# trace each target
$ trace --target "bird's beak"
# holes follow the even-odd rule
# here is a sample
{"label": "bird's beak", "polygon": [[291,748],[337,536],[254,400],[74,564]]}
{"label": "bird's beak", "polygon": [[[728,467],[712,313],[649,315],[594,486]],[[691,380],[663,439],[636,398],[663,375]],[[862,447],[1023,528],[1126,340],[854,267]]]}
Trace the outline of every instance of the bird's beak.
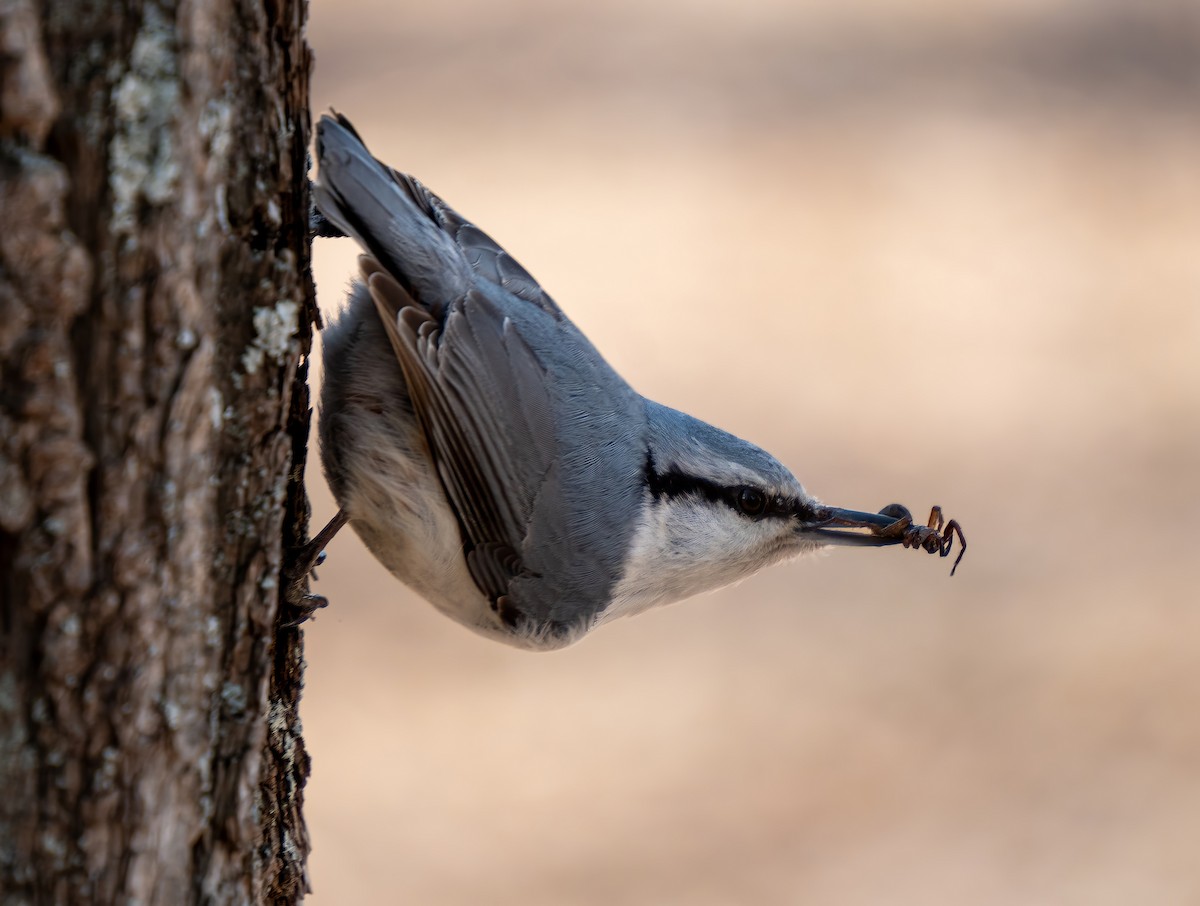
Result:
{"label": "bird's beak", "polygon": [[900,521],[896,516],[861,512],[833,507],[817,506],[815,510],[815,519],[802,524],[798,530],[805,536],[815,536],[823,543],[829,545],[872,546],[885,546],[900,543],[903,539],[903,533],[898,531],[889,534],[886,530]]}

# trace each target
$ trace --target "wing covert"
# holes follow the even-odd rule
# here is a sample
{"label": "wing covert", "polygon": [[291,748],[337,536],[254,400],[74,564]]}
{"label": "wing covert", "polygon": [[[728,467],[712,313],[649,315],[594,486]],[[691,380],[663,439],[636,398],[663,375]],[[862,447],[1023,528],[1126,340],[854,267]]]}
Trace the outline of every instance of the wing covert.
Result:
{"label": "wing covert", "polygon": [[514,325],[487,296],[474,288],[446,312],[443,324],[422,308],[377,262],[364,256],[361,269],[403,372],[448,499],[460,522],[469,571],[479,588],[494,604],[507,593],[512,577],[533,577],[521,554],[538,492],[553,469],[556,447],[553,414],[542,367]]}

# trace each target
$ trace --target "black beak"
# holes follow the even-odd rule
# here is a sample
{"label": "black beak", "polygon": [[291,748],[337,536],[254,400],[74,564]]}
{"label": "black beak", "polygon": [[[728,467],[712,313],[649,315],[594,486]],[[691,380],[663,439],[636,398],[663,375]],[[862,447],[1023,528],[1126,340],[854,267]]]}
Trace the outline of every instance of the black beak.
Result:
{"label": "black beak", "polygon": [[801,524],[798,531],[805,535],[817,537],[826,544],[833,545],[866,546],[885,546],[901,543],[904,537],[902,531],[886,532],[890,528],[902,520],[895,515],[875,514],[832,507],[818,506],[813,510],[813,518]]}

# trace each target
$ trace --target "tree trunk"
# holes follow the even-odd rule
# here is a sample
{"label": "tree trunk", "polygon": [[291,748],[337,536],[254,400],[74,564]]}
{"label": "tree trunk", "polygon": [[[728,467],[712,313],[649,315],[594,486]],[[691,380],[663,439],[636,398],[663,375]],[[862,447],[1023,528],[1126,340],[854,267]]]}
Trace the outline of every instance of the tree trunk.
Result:
{"label": "tree trunk", "polygon": [[296,716],[303,667],[300,632],[283,628],[279,603],[282,557],[308,530],[302,482],[309,413],[305,364],[315,312],[307,245],[308,49],[303,39],[304,0],[191,0],[116,4],[94,0],[0,0],[0,601],[0,904],[295,903],[304,898],[308,842],[300,807],[308,766]]}

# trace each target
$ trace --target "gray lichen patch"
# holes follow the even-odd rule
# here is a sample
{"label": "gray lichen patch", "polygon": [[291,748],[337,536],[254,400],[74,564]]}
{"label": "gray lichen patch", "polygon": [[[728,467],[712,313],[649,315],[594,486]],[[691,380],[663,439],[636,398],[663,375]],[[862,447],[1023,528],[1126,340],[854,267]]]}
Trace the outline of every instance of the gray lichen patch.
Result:
{"label": "gray lichen patch", "polygon": [[246,373],[254,374],[267,360],[281,364],[291,347],[298,330],[299,304],[293,300],[281,299],[274,306],[255,309],[254,316],[255,338],[242,355],[242,364]]}
{"label": "gray lichen patch", "polygon": [[113,197],[111,228],[118,234],[131,235],[137,219],[139,202],[161,205],[173,197],[179,176],[179,168],[172,136],[173,121],[181,98],[172,28],[157,8],[151,5],[145,8],[145,17],[130,56],[130,68],[114,87],[113,98],[116,115],[116,129],[110,145],[110,185]]}

